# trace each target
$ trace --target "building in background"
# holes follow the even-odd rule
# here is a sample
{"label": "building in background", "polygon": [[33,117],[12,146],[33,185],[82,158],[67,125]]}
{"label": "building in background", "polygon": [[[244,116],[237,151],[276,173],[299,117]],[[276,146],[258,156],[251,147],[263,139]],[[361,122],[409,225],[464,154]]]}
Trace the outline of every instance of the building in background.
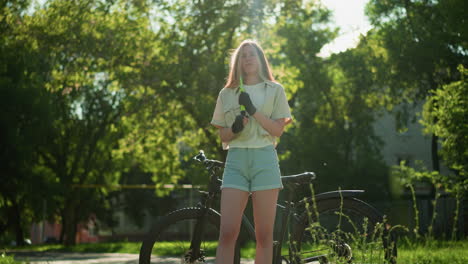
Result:
{"label": "building in background", "polygon": [[[384,142],[384,147],[380,150],[385,163],[389,166],[399,165],[401,161],[405,161],[407,166],[420,170],[421,165],[427,169],[432,170],[432,163],[431,148],[432,140],[431,135],[423,135],[423,127],[419,122],[423,104],[422,102],[417,104],[411,109],[406,109],[410,112],[408,116],[416,116],[415,120],[411,120],[403,123],[396,118],[394,114],[386,112],[374,123],[374,128],[376,133]],[[404,225],[412,228],[415,224],[415,214],[410,190],[406,189],[399,192],[402,194],[390,202],[381,202],[379,208],[385,208],[391,222]],[[448,194],[442,191],[435,207],[437,213],[434,225],[434,231],[436,235],[450,235],[453,226],[456,203],[455,199]],[[415,192],[417,199],[417,207],[419,211],[419,227],[422,232],[426,232],[431,223],[434,211],[432,204],[435,190],[431,184],[421,182],[414,185]],[[468,207],[461,203],[458,230],[467,237],[468,225]],[[443,160],[440,159],[440,173],[443,175],[449,175],[453,173],[443,164]],[[394,187],[397,179],[389,178]]]}

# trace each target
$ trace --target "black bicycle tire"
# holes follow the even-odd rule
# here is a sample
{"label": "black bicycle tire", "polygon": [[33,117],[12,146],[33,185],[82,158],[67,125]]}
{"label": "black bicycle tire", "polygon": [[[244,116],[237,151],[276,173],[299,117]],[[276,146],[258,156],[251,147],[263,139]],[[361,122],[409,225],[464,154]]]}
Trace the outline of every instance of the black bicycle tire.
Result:
{"label": "black bicycle tire", "polygon": [[[317,211],[320,216],[320,213],[328,210],[334,210],[338,209],[342,206],[346,210],[353,210],[364,216],[368,218],[368,220],[374,224],[378,222],[382,224],[383,217],[375,208],[368,204],[358,199],[350,197],[342,198],[333,198],[322,200],[317,201],[316,204]],[[299,253],[300,251],[302,237],[305,232],[309,218],[306,210],[295,220],[299,221],[294,225],[295,227],[293,230],[291,240],[298,245]],[[396,241],[395,237],[391,236],[386,236],[391,240],[389,244],[395,246],[392,250],[392,254],[388,256],[389,263],[396,264]],[[314,210],[311,206],[312,216],[314,220]],[[391,249],[384,249],[386,255]],[[309,198],[309,201],[312,207],[312,199]]]}
{"label": "black bicycle tire", "polygon": [[[172,212],[164,216],[157,221],[153,226],[150,231],[146,236],[144,240],[140,249],[139,260],[139,264],[150,264],[151,260],[151,256],[153,248],[159,234],[166,229],[171,225],[184,220],[197,219],[202,215],[203,209],[198,207],[192,207],[188,208],[183,208]],[[208,213],[206,217],[207,221],[219,229],[220,218],[218,213],[213,210],[208,210]],[[235,255],[239,256],[240,249],[237,246],[236,249]],[[235,261],[235,263],[239,263],[240,261]]]}

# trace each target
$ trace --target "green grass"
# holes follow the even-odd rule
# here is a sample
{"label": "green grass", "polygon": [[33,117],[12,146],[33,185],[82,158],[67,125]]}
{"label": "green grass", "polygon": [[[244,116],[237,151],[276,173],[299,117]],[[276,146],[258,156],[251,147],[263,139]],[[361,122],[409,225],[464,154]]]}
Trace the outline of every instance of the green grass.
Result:
{"label": "green grass", "polygon": [[[412,242],[408,240],[403,240],[399,242],[398,253],[398,263],[425,264],[463,264],[468,263],[468,240],[458,241],[440,241],[438,240],[430,242]],[[113,243],[80,244],[72,247],[65,247],[61,245],[38,245],[15,248],[9,248],[9,250],[20,250],[41,252],[46,251],[71,252],[117,253],[139,253],[141,243],[129,242],[115,242]],[[242,258],[254,259],[255,255],[255,244],[249,241],[242,249],[241,254]],[[171,253],[180,248],[180,243],[166,242],[160,246],[163,249],[162,254],[172,255]],[[12,257],[4,256],[0,257],[0,264],[17,264],[20,262],[15,262]],[[208,250],[210,255],[213,254],[216,248],[216,242],[212,242],[207,245]]]}
{"label": "green grass", "polygon": [[[153,249],[153,254],[160,256],[181,255],[183,255],[183,253],[187,252],[189,247],[190,247],[190,241],[181,241],[177,242],[162,242],[158,243],[157,247]],[[218,243],[217,241],[205,241],[207,242],[203,242],[202,248],[203,248],[208,256],[213,256],[216,254],[216,250]]]}
{"label": "green grass", "polygon": [[[414,242],[406,241],[401,243],[398,248],[398,254],[397,263],[406,264],[468,264],[468,240],[464,240],[462,241],[434,241],[433,243],[427,244],[424,242]],[[241,256],[244,258],[254,259],[255,255],[255,243],[250,242],[242,249]],[[288,252],[283,250],[283,254]],[[376,251],[372,254],[378,254]],[[361,251],[359,255],[363,254]],[[367,254],[371,254],[369,251]]]}
{"label": "green grass", "polygon": [[15,261],[13,258],[13,256],[6,256],[5,252],[4,254],[3,252],[0,256],[0,264],[21,264],[21,262]]}
{"label": "green grass", "polygon": [[[462,241],[435,241],[431,244],[427,244],[424,242],[411,242],[407,241],[400,244],[398,248],[398,255],[397,262],[403,264],[468,264],[468,240],[464,240]],[[241,254],[242,258],[254,259],[255,255],[255,246],[254,242],[248,242],[246,246],[242,248]],[[370,253],[369,249],[365,254],[373,254],[378,255],[379,253],[375,251]],[[359,254],[361,259],[363,252],[359,252],[357,255]],[[283,254],[287,254],[287,250],[283,250]]]}
{"label": "green grass", "polygon": [[402,241],[401,245],[399,246],[398,263],[425,264],[464,264],[468,263],[468,239],[463,241],[434,241],[431,243],[422,242],[414,243]]}
{"label": "green grass", "polygon": [[43,252],[47,251],[64,252],[77,252],[100,253],[133,253],[138,254],[142,243],[138,242],[104,242],[102,243],[84,243],[69,247],[57,244],[49,245],[35,245],[19,247],[11,247],[5,249],[8,251],[10,250],[15,251],[26,251]]}

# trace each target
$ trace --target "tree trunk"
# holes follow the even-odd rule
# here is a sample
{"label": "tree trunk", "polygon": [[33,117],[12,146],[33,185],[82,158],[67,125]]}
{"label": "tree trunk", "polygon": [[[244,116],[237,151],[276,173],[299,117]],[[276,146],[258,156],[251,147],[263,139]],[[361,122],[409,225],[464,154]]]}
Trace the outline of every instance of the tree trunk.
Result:
{"label": "tree trunk", "polygon": [[64,243],[65,227],[66,223],[65,214],[63,211],[61,214],[61,228],[59,240],[59,243],[62,244]]}
{"label": "tree trunk", "polygon": [[21,214],[20,209],[16,201],[13,204],[12,210],[13,212],[13,220],[14,218],[13,224],[15,229],[16,237],[16,244],[17,246],[21,246],[25,244],[23,230],[21,222]]}
{"label": "tree trunk", "polygon": [[[434,134],[432,134],[431,143],[431,147],[432,167],[433,171],[441,172],[440,171],[440,167],[438,153],[438,137]],[[431,183],[431,187],[430,200],[434,200],[436,196],[436,187],[432,184]],[[432,202],[429,202],[429,217],[433,215],[436,208],[434,208]]]}
{"label": "tree trunk", "polygon": [[438,135],[437,137],[434,133],[432,136],[431,149],[432,163],[432,167],[434,171],[436,171],[440,172],[440,167],[438,153]]}
{"label": "tree trunk", "polygon": [[64,237],[64,245],[67,246],[71,246],[76,244],[76,239],[75,241],[77,231],[76,214],[74,203],[70,203],[66,208],[65,210],[63,223],[64,223],[63,229]]}
{"label": "tree trunk", "polygon": [[7,216],[6,218],[0,220],[0,237],[3,237],[6,232],[7,232],[11,225],[11,213],[12,209],[10,206],[6,206],[6,207],[0,209],[2,209],[0,212],[0,213],[4,214],[1,211],[4,211]]}

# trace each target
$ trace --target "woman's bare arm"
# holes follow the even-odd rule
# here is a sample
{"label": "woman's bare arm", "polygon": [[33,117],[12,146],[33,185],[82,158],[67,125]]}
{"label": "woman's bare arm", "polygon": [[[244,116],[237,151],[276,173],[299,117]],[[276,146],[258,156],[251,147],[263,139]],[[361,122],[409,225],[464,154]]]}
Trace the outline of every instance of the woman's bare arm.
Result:
{"label": "woman's bare arm", "polygon": [[231,128],[227,128],[222,127],[218,129],[220,130],[219,131],[220,137],[222,142],[229,142],[233,139],[235,138],[236,134],[233,133]]}
{"label": "woman's bare arm", "polygon": [[253,116],[262,127],[271,135],[276,137],[280,137],[282,134],[284,130],[284,128],[286,124],[286,118],[282,118],[274,120],[267,117],[259,111],[256,111]]}
{"label": "woman's bare arm", "polygon": [[245,106],[246,111],[257,120],[258,123],[271,135],[276,137],[280,137],[284,131],[284,127],[287,123],[287,118],[281,118],[273,120],[267,117],[259,111],[258,112],[256,108],[253,104],[248,93],[242,91],[239,97],[239,104]]}

